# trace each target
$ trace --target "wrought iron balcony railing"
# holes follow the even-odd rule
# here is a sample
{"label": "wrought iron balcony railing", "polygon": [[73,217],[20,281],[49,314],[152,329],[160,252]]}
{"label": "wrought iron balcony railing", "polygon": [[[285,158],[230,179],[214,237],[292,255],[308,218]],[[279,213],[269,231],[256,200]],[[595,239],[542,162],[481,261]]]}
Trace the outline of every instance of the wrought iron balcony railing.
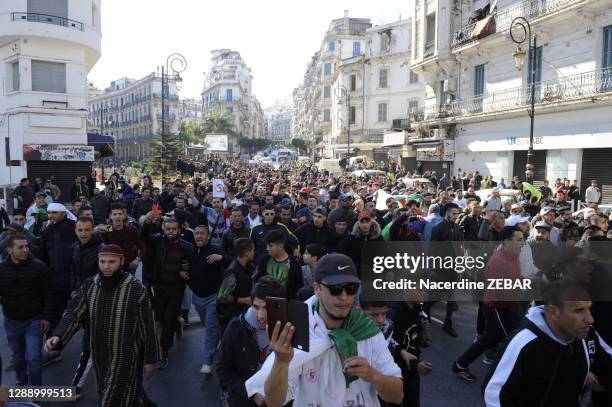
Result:
{"label": "wrought iron balcony railing", "polygon": [[84,24],[81,22],[62,17],[52,15],[36,13],[20,12],[12,12],[11,15],[12,21],[22,21],[44,23],[56,25],[69,28],[75,29],[79,31],[84,31]]}
{"label": "wrought iron balcony railing", "polygon": [[[422,121],[452,117],[469,116],[484,113],[491,113],[507,111],[528,106],[531,102],[531,85],[527,84],[523,86],[490,93],[481,96],[452,101],[448,103],[425,108],[421,117],[413,117],[413,120]],[[535,102],[537,106],[592,97],[612,92],[612,67],[600,70],[587,72],[550,80],[538,82],[535,86]]]}
{"label": "wrought iron balcony railing", "polygon": [[[509,29],[512,21],[515,18],[521,16],[530,21],[567,7],[573,3],[577,3],[584,0],[524,0],[504,9],[498,11],[493,14],[495,22],[495,28],[494,32],[503,32]],[[472,36],[476,23],[472,23],[465,26],[459,30],[454,32],[451,47],[456,48],[478,40]]]}

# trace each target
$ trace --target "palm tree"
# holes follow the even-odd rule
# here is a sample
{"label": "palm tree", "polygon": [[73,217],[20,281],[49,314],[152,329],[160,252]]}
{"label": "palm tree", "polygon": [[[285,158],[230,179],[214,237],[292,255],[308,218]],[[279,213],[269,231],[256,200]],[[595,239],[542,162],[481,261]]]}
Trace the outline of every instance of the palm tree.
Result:
{"label": "palm tree", "polygon": [[212,109],[204,119],[202,125],[204,134],[225,134],[229,136],[233,136],[237,134],[236,131],[235,124],[231,115],[220,110]]}
{"label": "palm tree", "polygon": [[205,145],[205,138],[204,125],[203,121],[181,121],[179,128],[179,139],[183,144],[183,150],[186,151],[188,146],[194,144]]}

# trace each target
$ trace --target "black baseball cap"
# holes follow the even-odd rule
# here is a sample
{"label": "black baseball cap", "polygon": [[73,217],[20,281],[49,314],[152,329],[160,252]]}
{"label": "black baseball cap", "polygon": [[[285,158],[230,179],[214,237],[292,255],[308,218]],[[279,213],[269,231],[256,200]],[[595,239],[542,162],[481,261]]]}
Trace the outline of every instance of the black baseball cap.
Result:
{"label": "black baseball cap", "polygon": [[331,253],[320,258],[315,267],[314,273],[315,281],[330,285],[349,283],[355,283],[360,284],[361,282],[357,275],[357,271],[354,263],[352,259],[344,254],[336,253]]}
{"label": "black baseball cap", "polygon": [[7,225],[2,231],[6,231],[21,232],[25,229],[24,228],[22,225],[15,223],[11,223]]}

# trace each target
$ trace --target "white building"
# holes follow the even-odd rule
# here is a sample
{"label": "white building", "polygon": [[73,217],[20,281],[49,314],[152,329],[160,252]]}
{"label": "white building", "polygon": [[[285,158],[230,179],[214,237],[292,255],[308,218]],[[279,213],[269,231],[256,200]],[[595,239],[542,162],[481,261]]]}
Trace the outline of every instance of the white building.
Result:
{"label": "white building", "polygon": [[68,190],[76,175],[89,174],[94,156],[93,147],[87,146],[87,75],[100,57],[101,47],[101,19],[100,14],[101,0],[3,0],[0,4],[0,74],[2,80],[2,92],[0,96],[0,132],[5,140],[0,147],[0,186],[15,186],[22,177],[48,177],[53,174],[62,191]]}
{"label": "white building", "polygon": [[[397,159],[415,157],[404,146],[403,137],[388,137],[386,143],[384,135],[409,129],[409,113],[423,107],[424,86],[419,81],[419,77],[410,71],[411,20],[401,20],[396,22],[373,27],[365,31],[361,53],[356,52],[336,62],[331,84],[323,86],[323,99],[331,103],[331,131],[328,138],[323,140],[327,147],[325,156],[338,156],[342,153],[346,153],[349,130],[350,136],[351,150],[359,149],[361,154],[365,153],[363,143],[380,144],[367,154],[377,161],[385,161],[389,156]],[[350,107],[347,103],[350,95]]]}
{"label": "white building", "polygon": [[332,20],[323,38],[319,51],[311,58],[302,84],[294,90],[294,110],[292,128],[292,137],[310,138],[313,144],[317,144],[320,150],[331,141],[332,121],[332,102],[330,97],[326,97],[325,89],[330,88],[333,84],[335,68],[340,60],[361,55],[365,47],[365,31],[373,26],[368,18],[351,18],[345,10],[344,17]]}
{"label": "white building", "polygon": [[264,110],[264,118],[263,137],[275,141],[288,141],[291,137],[292,108],[281,103],[276,103],[276,104],[265,109]]}
{"label": "white building", "polygon": [[198,98],[187,98],[179,100],[179,120],[197,121],[202,119],[202,100]]}
{"label": "white building", "polygon": [[252,138],[262,137],[263,119],[263,114],[260,103],[252,93],[252,74],[239,52],[226,49],[212,50],[211,67],[205,76],[204,87],[202,94],[203,115],[206,116],[211,110],[218,110],[226,113],[233,117],[236,131],[240,136]]}
{"label": "white building", "polygon": [[[153,72],[138,80],[127,78],[122,78],[114,81],[100,94],[91,98],[89,102],[90,123],[102,134],[113,136],[115,142],[115,157],[121,161],[143,161],[149,158],[152,143],[160,137],[162,125],[162,83],[161,72],[159,68],[157,72]],[[165,125],[168,133],[177,133],[181,108],[175,78],[170,74],[164,99],[165,111]]]}
{"label": "white building", "polygon": [[[530,121],[527,111],[531,98],[530,66],[526,56],[522,71],[516,70],[513,55],[517,47],[510,38],[509,31],[513,18],[522,16],[528,20],[538,44],[535,51],[536,89],[535,93],[534,148],[535,182],[565,177],[578,180],[582,190],[588,186],[590,179],[598,179],[603,186],[604,201],[612,201],[612,121],[610,117],[612,98],[612,0],[499,0],[491,14],[481,13],[480,18],[490,18],[496,23],[492,26],[485,26],[485,20],[469,19],[488,4],[482,0],[416,0],[415,9],[412,68],[426,81],[425,109],[420,117],[417,132],[429,142],[415,138],[414,143],[423,146],[417,157],[437,161],[423,161],[425,169],[449,170],[453,160],[452,151],[445,150],[446,159],[430,151],[445,138],[454,139],[454,159],[453,172],[479,170],[481,174],[491,174],[497,178],[524,177],[530,131]],[[526,41],[521,48],[526,51],[529,45]]]}

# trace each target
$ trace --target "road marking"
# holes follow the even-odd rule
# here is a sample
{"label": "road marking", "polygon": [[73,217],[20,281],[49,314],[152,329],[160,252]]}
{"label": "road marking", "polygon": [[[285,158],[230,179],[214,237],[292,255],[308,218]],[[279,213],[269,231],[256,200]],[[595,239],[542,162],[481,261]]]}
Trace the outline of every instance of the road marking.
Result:
{"label": "road marking", "polygon": [[443,321],[432,316],[430,316],[430,319],[433,321],[438,323],[442,325],[444,324]]}

